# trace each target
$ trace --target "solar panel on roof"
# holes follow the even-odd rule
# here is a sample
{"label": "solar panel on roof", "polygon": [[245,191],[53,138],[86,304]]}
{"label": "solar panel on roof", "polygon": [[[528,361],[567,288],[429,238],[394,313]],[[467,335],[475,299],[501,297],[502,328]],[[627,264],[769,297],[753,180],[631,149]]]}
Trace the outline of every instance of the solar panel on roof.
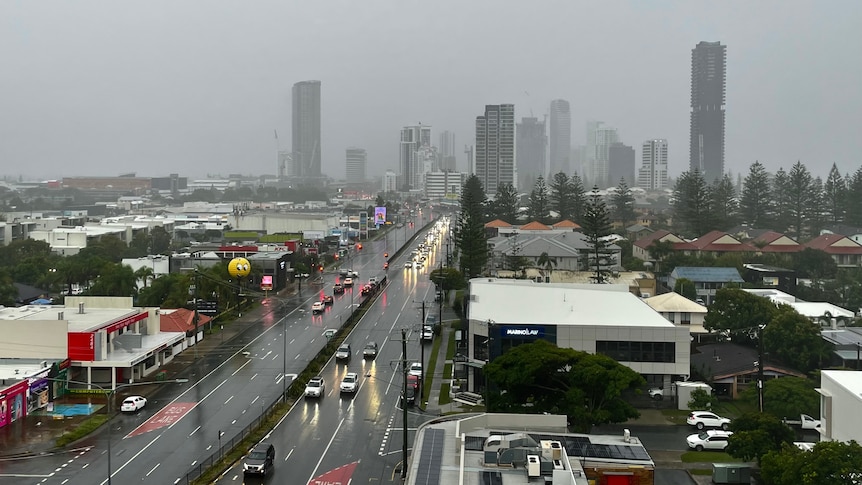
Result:
{"label": "solar panel on roof", "polygon": [[440,480],[443,449],[445,434],[444,430],[431,428],[426,430],[423,438],[415,482],[418,485],[440,485]]}

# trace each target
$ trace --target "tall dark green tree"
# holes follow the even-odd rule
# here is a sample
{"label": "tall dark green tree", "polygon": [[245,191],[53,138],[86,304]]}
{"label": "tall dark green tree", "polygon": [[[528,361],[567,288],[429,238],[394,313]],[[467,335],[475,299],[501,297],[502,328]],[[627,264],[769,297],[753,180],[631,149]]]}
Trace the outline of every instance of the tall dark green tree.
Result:
{"label": "tall dark green tree", "polygon": [[489,255],[486,233],[484,227],[484,213],[486,202],[485,192],[478,177],[474,174],[467,179],[461,194],[461,210],[458,221],[453,230],[456,246],[459,252],[459,267],[462,274],[469,278],[480,276],[486,267]]}
{"label": "tall dark green tree", "polygon": [[838,169],[836,164],[833,164],[824,184],[823,193],[823,204],[826,216],[826,222],[831,223],[842,223],[844,219],[846,208],[847,186],[845,181]]}
{"label": "tall dark green tree", "polygon": [[570,181],[572,202],[572,216],[571,220],[580,224],[580,222],[583,218],[587,204],[587,193],[582,180],[578,174],[573,174],[569,180]]}
{"label": "tall dark green tree", "polygon": [[636,218],[635,209],[635,199],[631,189],[626,182],[624,178],[621,178],[615,192],[611,197],[611,204],[613,208],[613,219],[620,222],[624,229],[634,222]]}
{"label": "tall dark green tree", "polygon": [[790,182],[788,174],[783,168],[779,168],[772,180],[771,191],[773,201],[772,208],[771,221],[772,229],[779,232],[786,233],[793,222],[790,210],[791,203],[790,194]]}
{"label": "tall dark green tree", "polygon": [[517,224],[518,220],[519,204],[519,195],[517,191],[511,183],[501,184],[498,185],[494,200],[488,203],[490,215],[490,219],[500,219],[510,224]]}
{"label": "tall dark green tree", "polygon": [[548,188],[543,177],[539,176],[530,194],[528,209],[529,218],[543,223],[547,222],[550,205]]}
{"label": "tall dark green tree", "polygon": [[808,213],[806,223],[809,237],[814,237],[818,236],[828,220],[828,214],[825,199],[824,185],[822,180],[819,176],[813,178],[811,186],[811,197],[808,209]]}
{"label": "tall dark green tree", "polygon": [[573,189],[570,178],[562,171],[553,176],[550,186],[550,209],[558,213],[558,220],[572,219],[574,216],[574,206]]}
{"label": "tall dark green tree", "polygon": [[848,187],[847,191],[845,208],[846,212],[845,223],[858,227],[862,226],[862,166],[848,179],[847,183]]}
{"label": "tall dark green tree", "polygon": [[738,222],[738,205],[736,193],[732,180],[729,175],[725,174],[722,178],[716,179],[709,191],[711,200],[710,205],[714,223],[714,228],[720,230],[727,230],[735,226]]}
{"label": "tall dark green tree", "polygon": [[806,222],[809,216],[812,205],[812,184],[813,180],[811,174],[802,163],[798,161],[792,166],[788,176],[787,194],[789,203],[788,208],[790,222],[789,233],[798,241],[809,234]]}
{"label": "tall dark green tree", "polygon": [[765,168],[759,161],[755,161],[749,168],[749,173],[744,179],[742,192],[740,200],[740,214],[742,221],[755,228],[763,228],[769,226],[770,218],[772,213],[771,190],[769,175]]}
{"label": "tall dark green tree", "polygon": [[703,176],[699,170],[682,173],[674,186],[672,206],[676,219],[681,227],[683,234],[692,237],[698,237],[713,229],[712,213],[710,205],[710,197],[709,188]]}
{"label": "tall dark green tree", "polygon": [[611,268],[614,264],[613,253],[610,247],[611,245],[606,238],[611,232],[610,214],[597,186],[594,186],[589,198],[582,224],[582,229],[590,249],[588,259],[584,266],[595,274],[591,277],[595,283],[600,284],[607,282],[611,273]]}

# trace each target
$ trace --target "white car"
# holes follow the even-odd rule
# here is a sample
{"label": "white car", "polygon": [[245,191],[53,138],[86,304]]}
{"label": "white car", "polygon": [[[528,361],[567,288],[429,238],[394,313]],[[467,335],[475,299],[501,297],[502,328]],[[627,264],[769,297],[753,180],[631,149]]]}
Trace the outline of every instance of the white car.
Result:
{"label": "white car", "polygon": [[343,286],[346,287],[352,287],[353,285],[353,278],[351,277],[346,277],[343,281]]}
{"label": "white car", "polygon": [[721,417],[711,412],[705,411],[692,411],[687,418],[687,424],[694,426],[698,429],[701,430],[705,428],[719,428],[726,430],[729,428],[731,420],[727,418]]}
{"label": "white car", "polygon": [[325,306],[324,302],[318,301],[319,302],[314,302],[312,305],[312,313],[320,313],[324,312],[325,308]]}
{"label": "white car", "polygon": [[376,285],[378,281],[377,277],[371,277],[369,280],[369,284],[374,285],[375,283]]}
{"label": "white car", "polygon": [[423,371],[422,364],[418,362],[413,362],[410,366],[408,373],[410,375],[416,376],[417,377],[421,379]]}
{"label": "white car", "polygon": [[433,340],[433,327],[429,325],[425,325],[423,328],[422,335],[422,340]]}
{"label": "white car", "polygon": [[310,379],[306,387],[304,395],[307,397],[320,397],[324,394],[325,388],[325,382],[323,377],[317,376]]}
{"label": "white car", "polygon": [[357,389],[358,383],[358,374],[356,373],[350,372],[345,375],[340,385],[340,392],[345,393],[355,393]]}
{"label": "white car", "polygon": [[139,396],[130,396],[123,401],[121,405],[121,412],[135,412],[145,407],[147,402],[146,398]]}
{"label": "white car", "polygon": [[413,268],[413,263],[411,261],[407,261],[404,265],[404,268]]}
{"label": "white car", "polygon": [[686,440],[689,447],[697,451],[710,450],[716,450],[721,451],[725,450],[728,444],[728,439],[733,433],[728,431],[712,430],[709,430],[688,436]]}

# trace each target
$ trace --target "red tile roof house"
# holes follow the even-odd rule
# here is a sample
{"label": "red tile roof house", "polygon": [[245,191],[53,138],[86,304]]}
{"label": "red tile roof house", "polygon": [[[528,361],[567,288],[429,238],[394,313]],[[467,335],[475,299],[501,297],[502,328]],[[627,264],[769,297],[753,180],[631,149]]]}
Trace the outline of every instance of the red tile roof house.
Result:
{"label": "red tile roof house", "polygon": [[851,239],[845,236],[837,234],[823,234],[805,244],[804,247],[822,250],[831,256],[839,267],[858,267],[862,266],[862,246]]}
{"label": "red tile roof house", "polygon": [[683,243],[685,242],[681,237],[662,229],[649,234],[644,237],[637,240],[633,243],[633,256],[642,260],[643,261],[652,261],[655,259],[650,253],[650,246],[656,241],[669,241],[673,243]]}
{"label": "red tile roof house", "polygon": [[[186,336],[183,350],[195,345],[194,318],[195,311],[181,308],[179,309],[160,309],[159,313],[160,321],[160,330],[163,332],[184,332]],[[202,340],[204,336],[203,327],[211,321],[211,317],[198,313],[198,332],[197,341]]]}
{"label": "red tile roof house", "polygon": [[703,256],[710,256],[717,257],[723,254],[732,252],[755,253],[760,252],[755,246],[745,243],[726,233],[721,231],[712,231],[690,242],[686,245],[680,245],[679,249],[683,250],[688,254],[695,254]]}
{"label": "red tile roof house", "polygon": [[762,253],[783,254],[788,256],[805,248],[796,241],[788,236],[774,231],[767,231],[750,240],[749,243],[757,248]]}
{"label": "red tile roof house", "polygon": [[489,238],[498,237],[500,228],[510,229],[514,226],[500,219],[496,219],[489,222],[484,225],[485,231],[488,237]]}

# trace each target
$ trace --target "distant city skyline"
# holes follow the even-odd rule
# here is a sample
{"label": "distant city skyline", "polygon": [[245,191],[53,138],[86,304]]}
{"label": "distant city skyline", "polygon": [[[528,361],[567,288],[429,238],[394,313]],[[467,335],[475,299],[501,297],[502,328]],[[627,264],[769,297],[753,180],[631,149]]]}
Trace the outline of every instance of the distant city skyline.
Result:
{"label": "distant city skyline", "polygon": [[[277,174],[280,151],[293,153],[292,84],[312,79],[321,81],[319,161],[298,163],[327,175],[343,173],[345,148],[358,145],[368,151],[368,176],[378,177],[386,168],[398,171],[398,147],[393,134],[411,121],[443,128],[455,135],[457,169],[466,170],[465,146],[474,145],[475,117],[487,103],[513,103],[516,119],[548,116],[548,138],[552,100],[570,102],[571,146],[587,145],[583,125],[590,120],[604,120],[619,131],[621,141],[639,150],[641,141],[658,137],[669,141],[668,166],[672,177],[690,168],[692,51],[702,40],[727,46],[724,171],[742,175],[756,159],[771,172],[799,161],[823,178],[834,162],[843,174],[856,170],[862,146],[855,120],[862,107],[862,56],[855,55],[862,4],[854,0],[835,0],[826,4],[800,0],[731,0],[717,4],[671,0],[656,2],[613,0],[585,9],[577,2],[542,2],[535,4],[503,0],[494,3],[441,0],[434,7],[451,15],[430,19],[390,1],[359,4],[343,0],[291,3],[218,4],[196,0],[174,4],[168,16],[160,3],[43,2],[0,2],[0,55],[4,60],[0,125],[0,176],[35,180],[131,173],[153,177],[181,171],[191,177]],[[429,42],[403,42],[398,40],[445,26],[446,35]],[[566,45],[565,60],[552,47]],[[570,156],[573,172],[581,157]],[[539,42],[553,32],[554,42]]]}

